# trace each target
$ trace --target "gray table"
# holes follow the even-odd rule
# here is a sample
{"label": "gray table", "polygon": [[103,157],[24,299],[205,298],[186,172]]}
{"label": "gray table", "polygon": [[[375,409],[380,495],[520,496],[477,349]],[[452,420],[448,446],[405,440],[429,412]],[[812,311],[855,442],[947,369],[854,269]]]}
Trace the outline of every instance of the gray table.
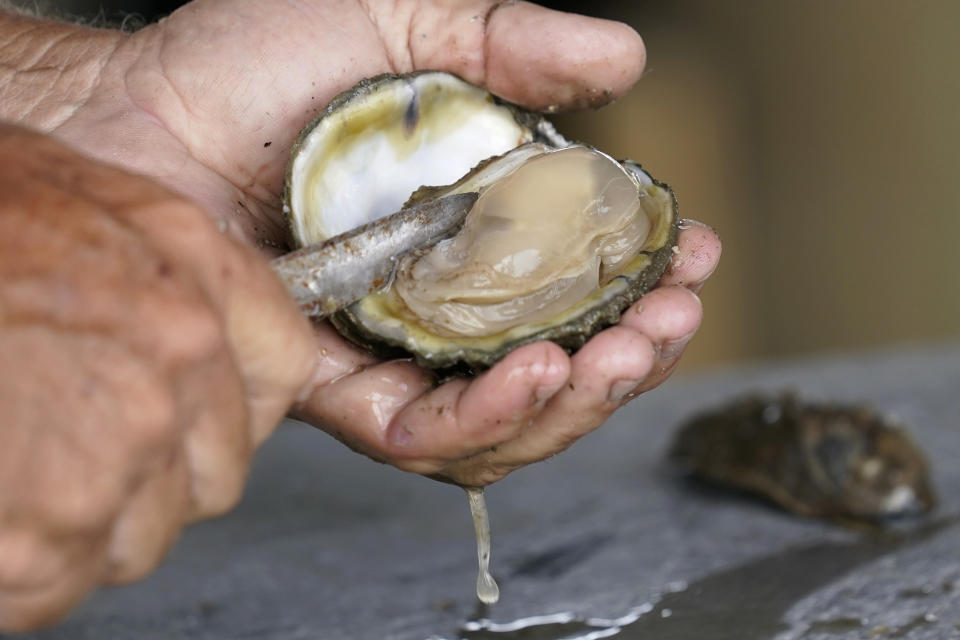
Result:
{"label": "gray table", "polygon": [[[156,574],[136,586],[97,593],[61,627],[31,637],[70,640],[119,638],[410,639],[685,638],[738,639],[960,638],[960,538],[954,517],[960,513],[960,345],[953,344],[731,369],[676,379],[617,413],[604,428],[559,457],[516,473],[487,491],[493,527],[493,568],[502,588],[501,603],[482,611],[474,597],[475,549],[465,496],[459,489],[401,473],[354,455],[324,435],[300,425],[285,425],[258,456],[245,500],[226,518],[191,528]],[[942,503],[934,522],[899,542],[873,542],[833,525],[795,518],[754,501],[697,487],[674,476],[661,461],[675,425],[692,412],[749,390],[787,388],[813,399],[867,400],[902,417],[931,458]]]}

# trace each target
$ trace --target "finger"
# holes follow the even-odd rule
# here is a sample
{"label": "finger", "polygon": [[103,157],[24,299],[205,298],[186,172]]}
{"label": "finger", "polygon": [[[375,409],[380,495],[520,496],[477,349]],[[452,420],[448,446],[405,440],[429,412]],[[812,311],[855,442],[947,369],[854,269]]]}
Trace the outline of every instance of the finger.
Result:
{"label": "finger", "polygon": [[106,584],[128,583],[142,578],[159,565],[165,553],[177,536],[185,521],[190,504],[190,478],[183,453],[178,453],[169,460],[165,467],[146,480],[129,500],[112,528],[102,580]]}
{"label": "finger", "polygon": [[[369,353],[348,343],[324,320],[314,323],[314,332],[318,347],[317,366],[311,381],[302,392],[290,412],[291,417],[321,428],[348,445],[379,460],[383,459],[358,443],[349,442],[336,425],[348,420],[347,415],[354,410],[346,411],[343,407],[338,417],[331,414],[333,408],[330,404],[331,392],[326,388],[381,362]],[[422,372],[408,363],[398,364],[388,363],[389,368],[398,366],[401,377],[397,384],[411,384],[415,388],[429,389],[430,382]]]}
{"label": "finger", "polygon": [[698,294],[706,281],[716,269],[722,250],[720,239],[712,228],[695,220],[683,220],[680,226],[681,230],[677,242],[678,250],[658,284],[662,286],[676,285],[685,287]]}
{"label": "finger", "polygon": [[314,324],[314,333],[318,351],[317,365],[312,382],[313,387],[323,386],[351,374],[356,373],[380,361],[368,352],[345,341],[329,323],[321,321]]}
{"label": "finger", "polygon": [[538,342],[514,350],[492,369],[471,381],[459,380],[442,386],[407,406],[393,418],[387,432],[390,455],[401,468],[421,473],[434,473],[451,461],[499,444],[516,436],[559,390],[567,381],[570,371],[570,360],[559,346],[549,342]]}
{"label": "finger", "polygon": [[621,23],[554,11],[523,2],[499,4],[489,17],[486,26],[486,84],[493,93],[537,109],[549,109],[555,106],[566,108],[579,108],[602,105],[623,94],[640,78],[645,62],[645,50],[642,39],[631,27]]}
{"label": "finger", "polygon": [[228,354],[224,351],[215,358],[196,366],[189,372],[184,373],[178,391],[180,405],[183,409],[180,418],[182,424],[188,425],[183,436],[183,451],[189,475],[190,520],[213,517],[224,513],[234,506],[241,496],[253,450],[253,438],[249,424],[250,419],[244,382]]}
{"label": "finger", "polygon": [[390,422],[401,409],[428,391],[433,385],[433,377],[410,361],[396,360],[374,365],[344,376],[339,376],[326,383],[315,386],[309,396],[296,407],[296,416],[323,429],[355,450],[382,462],[389,462],[386,432]]}
{"label": "finger", "polygon": [[[0,630],[11,632],[25,631],[51,624],[62,618],[95,587],[103,567],[106,550],[106,536],[78,536],[70,540],[44,540],[37,536],[30,535],[12,542],[9,535],[4,535],[4,543],[0,550],[0,556],[17,554],[20,558],[39,558],[40,562],[26,562],[22,567],[42,572],[42,578],[33,573],[17,583],[10,583],[0,574]],[[58,569],[52,573],[45,573],[43,566]],[[8,566],[7,561],[0,557],[0,567]]]}
{"label": "finger", "polygon": [[63,578],[72,568],[72,562],[78,557],[87,555],[88,548],[95,546],[98,539],[105,537],[106,526],[95,532],[63,532],[53,533],[31,521],[19,517],[19,523],[8,521],[0,531],[0,594],[33,592],[43,589]]}
{"label": "finger", "polygon": [[410,69],[441,69],[448,70],[509,100],[534,109],[577,108],[601,105],[621,95],[633,85],[641,75],[645,61],[645,51],[641,37],[626,24],[546,9],[526,2],[495,2],[491,0],[478,0],[415,12],[410,21],[381,19],[378,24],[392,24],[403,31],[394,35],[388,31],[383,40],[396,50],[393,60],[410,60]]}
{"label": "finger", "polygon": [[545,458],[565,449],[582,436],[596,428],[620,405],[622,390],[630,390],[649,373],[654,363],[654,349],[648,338],[626,327],[616,326],[597,334],[571,358],[572,368],[567,382],[518,438],[497,447],[496,451],[486,452],[449,466],[442,471],[443,475],[463,484],[485,485],[498,480],[514,469]]}
{"label": "finger", "polygon": [[570,366],[563,350],[551,343],[535,343],[515,350],[489,371],[472,381],[456,380],[432,390],[432,377],[411,362],[397,361],[377,365],[318,388],[300,408],[300,413],[348,444],[374,458],[416,472],[431,473],[455,458],[463,457],[513,436],[542,406],[545,400],[564,384]]}
{"label": "finger", "polygon": [[698,296],[682,286],[667,286],[654,289],[645,295],[621,315],[620,326],[627,327],[647,337],[654,345],[658,345],[662,352],[671,352],[690,340],[699,326],[702,315],[702,306]]}
{"label": "finger", "polygon": [[644,296],[622,315],[620,325],[647,337],[655,347],[655,361],[650,373],[629,393],[636,395],[657,386],[670,375],[688,344],[695,334],[702,320],[702,305],[698,296],[687,288],[680,286],[668,286],[655,289]]}

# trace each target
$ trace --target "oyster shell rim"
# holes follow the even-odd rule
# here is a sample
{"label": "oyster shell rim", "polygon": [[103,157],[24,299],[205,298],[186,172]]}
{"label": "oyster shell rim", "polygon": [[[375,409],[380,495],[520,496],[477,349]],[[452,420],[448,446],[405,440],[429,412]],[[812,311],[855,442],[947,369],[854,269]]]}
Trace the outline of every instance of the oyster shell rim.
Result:
{"label": "oyster shell rim", "polygon": [[[639,252],[630,265],[642,256],[649,261],[632,280],[619,276],[614,281],[626,279],[629,284],[624,289],[565,322],[515,338],[506,340],[494,349],[480,349],[464,346],[431,352],[419,352],[406,341],[392,339],[369,330],[357,320],[356,309],[362,300],[327,318],[340,334],[353,343],[382,358],[412,357],[422,366],[434,370],[442,377],[476,374],[490,367],[511,351],[522,345],[542,340],[550,340],[571,354],[581,347],[596,333],[616,324],[624,310],[653,288],[670,263],[679,229],[679,210],[676,194],[667,184],[657,180],[635,162],[625,160],[620,162],[627,170],[638,171],[668,195],[670,207],[669,223],[664,244],[656,249]],[[291,149],[284,175],[283,210],[292,246],[299,245],[292,231],[294,224],[291,200],[294,162],[309,137],[327,116],[391,83],[431,74],[453,77],[471,87],[475,86],[455,74],[436,70],[422,70],[404,74],[386,73],[361,80],[350,88],[341,92],[300,131]],[[565,147],[575,143],[564,137],[544,115],[526,109],[487,92],[495,105],[507,108],[518,124],[530,131],[534,142],[543,142],[553,147]],[[433,197],[433,191],[444,187],[423,186],[411,194],[404,206]],[[490,161],[489,157],[479,162],[478,167]],[[596,291],[602,291],[613,283],[609,283]]]}
{"label": "oyster shell rim", "polygon": [[[636,261],[645,258],[648,262],[632,280],[621,274],[596,291],[600,292],[626,279],[625,289],[561,323],[514,338],[507,338],[494,349],[463,346],[463,342],[482,341],[504,334],[509,334],[511,330],[479,340],[449,339],[449,345],[462,344],[439,351],[421,351],[412,346],[408,340],[398,340],[367,329],[360,317],[365,298],[332,315],[329,319],[338,331],[352,342],[383,358],[413,357],[420,366],[436,370],[443,377],[477,374],[491,367],[508,353],[523,345],[543,340],[553,341],[570,355],[580,348],[595,334],[618,323],[621,315],[627,308],[655,286],[672,259],[679,231],[679,207],[675,192],[666,184],[654,178],[637,163],[628,160],[620,162],[630,171],[640,171],[657,187],[667,195],[670,207],[669,220],[658,221],[654,224],[666,226],[664,243],[656,248],[639,252],[631,262],[630,269]],[[550,320],[530,326],[549,324]]]}
{"label": "oyster shell rim", "polygon": [[[288,234],[287,243],[292,248],[302,247],[293,233],[295,223],[292,203],[293,177],[295,161],[310,136],[325,118],[354,101],[368,96],[391,82],[403,81],[433,74],[452,77],[471,87],[477,87],[456,74],[440,70],[427,69],[401,74],[388,72],[362,79],[352,86],[334,96],[329,103],[300,130],[289,152],[284,173],[282,199],[282,212]],[[531,131],[533,142],[544,142],[557,148],[571,144],[543,114],[531,111],[503,99],[480,87],[484,91],[493,98],[494,104],[508,109],[518,125]],[[433,185],[424,185],[420,188],[429,187]]]}

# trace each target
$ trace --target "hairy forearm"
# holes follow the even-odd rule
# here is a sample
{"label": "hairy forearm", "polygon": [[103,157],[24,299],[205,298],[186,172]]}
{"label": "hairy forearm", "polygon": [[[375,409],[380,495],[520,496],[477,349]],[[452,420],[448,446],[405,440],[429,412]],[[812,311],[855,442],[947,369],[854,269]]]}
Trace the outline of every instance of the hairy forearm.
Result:
{"label": "hairy forearm", "polygon": [[117,31],[97,29],[29,16],[0,4],[0,120],[15,122],[48,132],[64,122],[89,99],[97,86],[101,73],[125,36]]}

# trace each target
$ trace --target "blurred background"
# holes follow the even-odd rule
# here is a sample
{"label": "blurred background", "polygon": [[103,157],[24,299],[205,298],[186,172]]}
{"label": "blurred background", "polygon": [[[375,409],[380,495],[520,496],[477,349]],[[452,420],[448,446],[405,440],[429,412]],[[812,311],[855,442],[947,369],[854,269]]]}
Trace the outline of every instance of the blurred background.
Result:
{"label": "blurred background", "polygon": [[[955,0],[778,0],[637,0],[545,3],[552,7],[627,21],[643,35],[649,49],[646,76],[628,96],[599,111],[558,116],[554,120],[568,137],[589,142],[617,156],[634,158],[677,191],[683,215],[712,224],[725,242],[719,270],[703,293],[706,320],[683,365],[684,370],[745,359],[768,359],[828,351],[857,350],[890,344],[931,342],[960,337],[960,288],[957,265],[960,246],[960,75],[959,2]],[[180,3],[143,0],[64,0],[26,4],[84,17],[99,16],[117,24],[133,13],[146,22],[162,17]]]}

